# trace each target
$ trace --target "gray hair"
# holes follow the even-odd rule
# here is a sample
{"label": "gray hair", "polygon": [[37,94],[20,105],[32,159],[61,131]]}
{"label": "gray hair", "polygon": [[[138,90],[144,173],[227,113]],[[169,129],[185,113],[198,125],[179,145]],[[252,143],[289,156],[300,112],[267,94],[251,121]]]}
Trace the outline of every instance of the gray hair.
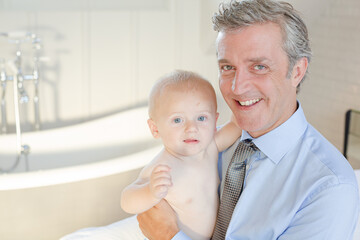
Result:
{"label": "gray hair", "polygon": [[[216,98],[216,94],[214,89],[210,82],[198,74],[190,71],[180,70],[175,70],[161,77],[154,85],[151,90],[149,97],[149,106],[148,111],[150,118],[153,118],[157,106],[162,103],[159,101],[159,96],[165,91],[169,91],[173,90],[180,91],[187,91],[200,90],[205,92],[214,99],[215,108],[217,107]],[[181,101],[181,99],[178,100]]]}
{"label": "gray hair", "polygon": [[[299,14],[289,3],[280,1],[270,0],[244,0],[240,1],[232,0],[229,2],[220,4],[218,13],[215,13],[212,19],[213,23],[213,27],[215,31],[222,32],[231,31],[259,23],[272,22],[279,25],[283,34],[283,48],[287,55],[289,60],[289,63],[287,77],[291,76],[292,69],[298,60],[304,57],[310,62],[312,55],[308,37],[308,31],[306,26]],[[307,74],[307,71],[297,87],[297,93],[300,89],[300,85],[304,80]]]}

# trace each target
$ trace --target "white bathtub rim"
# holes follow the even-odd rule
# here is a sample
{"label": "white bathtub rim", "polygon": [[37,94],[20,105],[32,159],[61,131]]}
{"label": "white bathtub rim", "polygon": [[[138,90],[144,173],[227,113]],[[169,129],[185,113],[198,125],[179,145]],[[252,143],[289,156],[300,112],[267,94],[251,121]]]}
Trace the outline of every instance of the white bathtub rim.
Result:
{"label": "white bathtub rim", "polygon": [[[112,115],[102,118],[82,123],[60,128],[46,130],[42,131],[28,132],[22,134],[22,144],[26,144],[30,146],[30,151],[33,152],[49,153],[59,151],[64,151],[74,149],[78,149],[85,146],[88,147],[95,147],[101,145],[114,144],[128,144],[132,142],[153,140],[153,138],[145,121],[148,119],[147,107],[141,107]],[[6,134],[4,135],[0,135],[0,154],[16,156],[16,134]],[[129,122],[132,124],[129,127]]]}
{"label": "white bathtub rim", "polygon": [[99,162],[75,166],[54,169],[40,170],[31,172],[19,173],[0,174],[0,191],[32,188],[49,186],[69,183],[104,177],[140,168],[144,166],[152,160],[161,150],[162,146],[161,145],[137,153],[117,158]]}

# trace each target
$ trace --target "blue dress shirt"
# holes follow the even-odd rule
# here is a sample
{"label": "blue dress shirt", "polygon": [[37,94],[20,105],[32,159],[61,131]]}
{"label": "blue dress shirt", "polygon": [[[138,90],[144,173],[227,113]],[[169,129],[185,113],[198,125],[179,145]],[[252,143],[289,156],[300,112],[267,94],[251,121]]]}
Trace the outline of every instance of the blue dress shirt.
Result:
{"label": "blue dress shirt", "polygon": [[[247,161],[247,168],[243,191],[235,208],[226,235],[226,240],[268,240],[272,239],[287,240],[293,239],[298,240],[351,240],[356,224],[359,213],[359,193],[354,171],[342,154],[307,122],[300,104],[296,112],[284,123],[270,132],[252,140],[260,150],[250,157]],[[237,144],[236,142],[233,146],[219,155],[219,170],[220,178],[225,175],[229,162]],[[181,230],[173,239],[178,240],[190,239]],[[253,138],[244,130],[240,140]],[[224,180],[219,188],[222,193]]]}

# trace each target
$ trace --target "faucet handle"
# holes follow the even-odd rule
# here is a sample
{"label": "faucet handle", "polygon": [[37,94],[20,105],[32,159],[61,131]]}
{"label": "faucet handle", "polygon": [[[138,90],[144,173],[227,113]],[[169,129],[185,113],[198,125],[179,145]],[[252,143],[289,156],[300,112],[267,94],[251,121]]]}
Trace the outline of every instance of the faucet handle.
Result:
{"label": "faucet handle", "polygon": [[19,100],[19,101],[21,104],[28,103],[29,102],[29,98],[27,94],[26,96],[26,92],[25,94],[22,94]]}

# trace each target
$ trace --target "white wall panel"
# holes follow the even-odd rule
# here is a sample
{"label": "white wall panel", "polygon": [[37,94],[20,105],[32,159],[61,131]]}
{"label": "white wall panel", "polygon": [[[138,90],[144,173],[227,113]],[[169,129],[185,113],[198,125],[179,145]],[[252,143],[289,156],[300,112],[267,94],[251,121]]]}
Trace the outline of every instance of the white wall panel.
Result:
{"label": "white wall panel", "polygon": [[139,100],[146,99],[154,82],[162,75],[174,69],[174,58],[175,48],[179,48],[174,43],[175,28],[174,27],[174,13],[172,8],[170,11],[155,11],[149,12],[143,11],[139,11],[138,33],[137,34],[138,38],[136,40],[138,44],[137,57],[135,64],[138,74],[135,79],[136,83],[136,95]]}
{"label": "white wall panel", "polygon": [[87,40],[83,38],[83,13],[79,12],[38,12],[38,34],[43,37],[44,45],[44,54],[50,58],[49,62],[43,64],[43,78],[41,84],[41,109],[43,121],[59,121],[72,119],[82,117],[85,113],[82,99],[86,93],[82,87],[83,78],[84,48],[82,47]]}
{"label": "white wall panel", "polygon": [[136,52],[135,47],[132,42],[136,37],[132,32],[132,28],[137,26],[132,25],[132,13],[129,11],[105,11],[103,12],[92,12],[90,20],[91,31],[90,36],[91,46],[89,50],[90,52],[89,81],[91,98],[89,103],[92,114],[98,114],[110,112],[118,108],[127,106],[135,101],[134,90],[135,85],[132,67],[135,63],[135,59],[132,55]]}

